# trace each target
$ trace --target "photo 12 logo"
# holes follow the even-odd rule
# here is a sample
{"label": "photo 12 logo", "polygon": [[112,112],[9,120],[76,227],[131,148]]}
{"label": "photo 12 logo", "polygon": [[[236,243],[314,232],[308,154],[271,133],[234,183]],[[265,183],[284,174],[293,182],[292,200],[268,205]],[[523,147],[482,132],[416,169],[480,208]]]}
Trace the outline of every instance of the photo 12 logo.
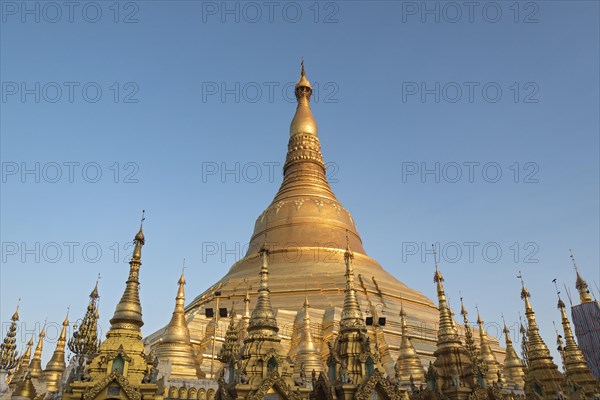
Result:
{"label": "photo 12 logo", "polygon": [[[268,161],[258,162],[252,161],[243,163],[239,162],[221,162],[210,161],[206,162],[202,162],[202,183],[207,183],[211,181],[223,183],[252,183],[265,182],[272,183],[282,175],[279,172],[283,167],[280,162],[274,161]],[[326,178],[331,185],[339,182],[339,178],[336,177],[339,171],[339,166],[334,162],[328,162],[325,164],[326,170]],[[299,176],[306,172],[298,171],[295,176]]]}
{"label": "photo 12 logo", "polygon": [[265,23],[272,24],[277,22],[290,23],[294,24],[304,21],[327,24],[335,24],[339,22],[340,7],[338,2],[328,1],[324,2],[318,1],[285,2],[273,1],[202,1],[202,23],[212,22],[225,23]]}
{"label": "photo 12 logo", "polygon": [[444,82],[406,81],[402,83],[402,103],[414,102],[427,103],[498,103],[504,100],[509,102],[518,103],[532,104],[540,102],[539,96],[540,86],[535,82],[519,82],[501,83],[493,81],[481,82],[475,81],[453,82]]}
{"label": "photo 12 logo", "polygon": [[102,164],[92,161],[85,162],[73,161],[66,161],[58,162],[54,161],[46,162],[18,162],[8,161],[0,163],[1,169],[1,179],[2,183],[20,183],[24,184],[31,183],[69,183],[69,184],[82,182],[87,183],[97,183],[103,180],[114,183],[139,183],[139,179],[137,175],[139,171],[139,165],[134,162],[115,162],[111,164]]}
{"label": "photo 12 logo", "polygon": [[113,23],[134,24],[139,22],[140,7],[138,2],[132,1],[59,1],[1,1],[0,6],[1,19],[2,23],[45,23],[49,24],[64,23],[72,24],[79,23],[96,24],[102,21],[108,21]]}
{"label": "photo 12 logo", "polygon": [[129,241],[124,243],[113,242],[107,243],[102,243],[94,241],[83,242],[77,241],[50,241],[46,242],[34,241],[3,241],[1,244],[1,258],[3,264],[28,264],[33,263],[38,264],[75,263],[80,264],[87,263],[96,264],[100,262],[121,263],[128,263],[131,259],[134,246],[133,242]]}
{"label": "photo 12 logo", "polygon": [[414,182],[427,183],[468,183],[470,184],[482,182],[489,183],[497,183],[504,179],[513,183],[517,183],[536,184],[540,182],[537,176],[540,169],[539,165],[535,162],[530,161],[526,162],[515,162],[509,165],[504,165],[498,162],[492,161],[481,162],[477,161],[467,161],[459,162],[453,161],[441,163],[442,162],[418,162],[411,161],[407,162],[402,162],[402,183]]}
{"label": "photo 12 logo", "polygon": [[539,23],[540,7],[538,2],[527,1],[427,1],[402,1],[401,19],[403,23],[417,22],[422,23],[445,23],[449,24],[464,23],[472,24],[479,23],[495,24],[504,21],[526,24],[535,24]]}
{"label": "photo 12 logo", "polygon": [[[201,94],[203,104],[212,101],[224,103],[231,102],[238,103],[242,102],[247,103],[255,103],[262,102],[271,103],[282,100],[288,103],[296,103],[297,101],[294,92],[296,82],[287,82],[283,83],[270,81],[268,82],[202,82]],[[311,97],[311,103],[338,103],[339,85],[334,82],[326,82],[322,84],[318,82],[312,82],[313,93]]]}
{"label": "photo 12 logo", "polygon": [[436,261],[441,261],[445,263],[490,263],[495,264],[499,262],[511,262],[516,264],[523,263],[540,263],[536,257],[539,252],[539,246],[536,242],[530,241],[524,243],[514,242],[509,243],[469,241],[458,242],[453,240],[452,242],[437,242],[433,244],[422,242],[402,242],[402,263],[412,263],[416,262],[433,264]]}
{"label": "photo 12 logo", "polygon": [[25,103],[73,103],[78,102],[93,103],[97,103],[102,100],[115,103],[140,103],[138,96],[140,89],[136,82],[111,82],[107,84],[96,82],[82,82],[72,81],[58,82],[54,81],[48,82],[3,81],[1,84],[1,95],[2,103],[16,102]]}

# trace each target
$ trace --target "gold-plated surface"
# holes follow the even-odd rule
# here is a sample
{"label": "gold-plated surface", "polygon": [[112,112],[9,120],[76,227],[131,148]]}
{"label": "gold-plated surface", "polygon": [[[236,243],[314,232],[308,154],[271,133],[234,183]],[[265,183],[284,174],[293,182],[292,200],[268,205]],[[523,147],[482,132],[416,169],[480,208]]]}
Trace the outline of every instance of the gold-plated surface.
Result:
{"label": "gold-plated surface", "polygon": [[[411,325],[419,328],[420,333],[413,336],[412,342],[424,365],[433,360],[437,334],[438,310],[434,303],[420,292],[405,286],[366,254],[353,218],[337,199],[328,182],[319,140],[315,129],[293,128],[289,141],[282,183],[272,202],[256,221],[248,250],[244,258],[234,264],[225,276],[193,300],[185,309],[192,341],[197,351],[203,354],[202,369],[209,370],[211,355],[210,347],[206,347],[208,330],[221,332],[217,345],[223,344],[223,335],[226,329],[226,322],[215,327],[213,322],[204,317],[204,308],[215,303],[215,291],[221,291],[221,298],[235,303],[235,309],[239,316],[244,313],[244,298],[248,288],[257,288],[259,281],[256,271],[260,269],[259,249],[266,244],[269,250],[269,284],[271,301],[277,316],[302,314],[302,303],[306,295],[310,297],[312,313],[316,314],[313,320],[315,341],[333,340],[337,334],[340,320],[340,308],[344,300],[344,278],[346,238],[354,254],[353,265],[357,287],[356,298],[361,311],[373,304],[381,304],[387,317],[387,325],[381,333],[380,347],[386,353],[382,359],[386,373],[392,377],[402,338],[399,314],[402,302],[407,313],[412,316]],[[314,118],[309,106],[310,84],[303,71],[297,87],[298,105],[292,126],[312,126]],[[161,329],[147,338],[152,345],[161,338]],[[490,338],[492,349],[501,356],[503,352],[496,341]],[[292,346],[288,334],[282,334],[282,342],[285,348]],[[252,302],[256,301],[258,292],[251,290]],[[240,329],[240,337],[245,336],[245,329]],[[265,244],[265,234],[270,239]],[[285,323],[282,329],[287,330]]]}
{"label": "gold-plated surface", "polygon": [[9,387],[12,389],[14,389],[17,383],[18,383],[24,378],[27,371],[31,356],[31,350],[33,346],[33,337],[31,337],[27,344],[26,349],[19,359],[18,364],[16,371],[11,380]]}
{"label": "gold-plated surface", "polygon": [[563,350],[564,364],[565,374],[569,384],[572,384],[574,390],[581,390],[589,398],[600,398],[600,381],[594,377],[588,367],[583,354],[575,340],[565,308],[565,305],[559,296],[558,305],[561,315],[561,321],[563,328],[565,343]]}
{"label": "gold-plated surface", "polygon": [[141,225],[139,230],[135,237],[134,242],[135,243],[132,258],[130,262],[130,270],[129,277],[126,283],[126,288],[119,303],[117,305],[113,317],[110,321],[111,325],[116,328],[120,326],[127,327],[134,326],[139,330],[143,325],[142,314],[142,310],[139,295],[139,272],[141,265],[141,253],[142,247],[145,243],[145,241]]}
{"label": "gold-plated surface", "polygon": [[16,367],[18,363],[17,354],[18,356],[16,342],[17,323],[19,319],[18,306],[17,306],[16,310],[11,319],[11,323],[6,335],[3,341],[0,345],[0,370],[9,371]]}
{"label": "gold-plated surface", "polygon": [[406,320],[406,315],[402,306],[400,313],[402,329],[402,339],[396,364],[397,368],[396,380],[397,378],[400,384],[405,386],[413,383],[418,386],[419,385],[425,383],[424,369],[420,360],[412,344],[408,331]]}
{"label": "gold-plated surface", "polygon": [[296,351],[295,368],[295,375],[299,377],[301,372],[309,375],[313,371],[317,374],[323,370],[322,365],[322,359],[319,348],[315,342],[311,330],[311,324],[309,310],[309,303],[307,295],[304,302],[304,314],[302,330],[301,331],[300,342]]}
{"label": "gold-plated surface", "polygon": [[495,382],[498,382],[501,371],[501,366],[497,360],[488,342],[487,334],[484,327],[484,322],[478,311],[477,322],[479,328],[480,344],[480,352],[482,361],[485,368],[485,381],[487,385],[491,385]]}
{"label": "gold-plated surface", "polygon": [[436,263],[436,270],[434,276],[434,282],[436,282],[439,312],[439,322],[437,347],[434,353],[435,359],[431,373],[435,376],[435,387],[447,396],[453,399],[465,399],[476,387],[473,374],[473,366],[469,354],[463,345],[451,317],[451,311],[447,303],[444,285],[443,286],[444,279]]}
{"label": "gold-plated surface", "polygon": [[530,302],[530,293],[522,282],[521,296],[525,305],[525,313],[527,320],[527,355],[528,365],[525,376],[525,389],[526,395],[533,396],[538,395],[547,398],[551,398],[558,397],[562,390],[562,377],[553,361],[547,346],[539,334],[539,328],[536,321],[535,314]]}
{"label": "gold-plated surface", "polygon": [[525,375],[523,362],[519,358],[516,352],[510,337],[510,331],[505,323],[503,330],[505,336],[506,350],[506,356],[504,362],[504,367],[503,372],[506,386],[510,388],[518,389],[522,390],[524,387],[524,375]]}
{"label": "gold-plated surface", "polygon": [[36,390],[32,382],[32,378],[30,373],[26,373],[23,379],[19,381],[16,385],[14,392],[12,394],[11,399],[18,400],[25,400],[27,399],[32,400],[37,396]]}
{"label": "gold-plated surface", "polygon": [[45,381],[48,392],[55,392],[59,390],[59,383],[66,368],[65,355],[66,336],[69,323],[68,316],[68,312],[62,324],[62,328],[58,339],[56,345],[54,352],[43,373],[44,381]]}
{"label": "gold-plated surface", "polygon": [[184,288],[186,283],[183,271],[178,281],[178,291],[175,300],[175,307],[170,321],[165,329],[159,342],[153,349],[160,362],[170,366],[170,375],[172,379],[192,379],[203,378],[204,374],[200,370],[195,353],[191,344],[189,331],[185,317],[184,307],[185,303],[185,290]]}
{"label": "gold-plated surface", "polygon": [[96,354],[99,342],[97,328],[99,316],[98,305],[97,303],[99,298],[98,287],[98,281],[89,296],[90,299],[84,317],[79,325],[74,327],[75,331],[67,343],[69,348],[76,356],[90,356]]}
{"label": "gold-plated surface", "polygon": [[268,268],[268,250],[263,247],[259,254],[261,260],[260,277],[257,302],[251,314],[248,330],[248,335],[241,350],[241,370],[238,374],[245,378],[241,379],[250,387],[257,388],[272,374],[276,372],[287,382],[291,383],[292,370],[289,364],[287,355],[281,345],[281,340],[278,335],[279,328],[271,304],[268,280],[269,273]]}
{"label": "gold-plated surface", "polygon": [[574,257],[572,252],[570,256],[572,261],[573,266],[576,272],[576,287],[579,293],[581,303],[585,303],[593,301],[589,291],[587,282],[582,278],[580,274]]}
{"label": "gold-plated surface", "polygon": [[40,332],[38,339],[38,343],[34,352],[34,354],[29,365],[28,371],[32,379],[33,378],[40,378],[42,374],[42,366],[41,362],[45,335],[45,323]]}
{"label": "gold-plated surface", "polygon": [[[125,290],[117,306],[105,339],[99,346],[95,354],[78,356],[78,362],[82,362],[83,370],[79,370],[69,385],[69,390],[63,393],[63,400],[84,400],[105,399],[109,398],[123,400],[144,400],[162,399],[156,383],[157,370],[155,361],[150,358],[146,353],[140,329],[143,323],[139,298],[139,273],[141,265],[141,251],[145,241],[141,227],[134,240],[134,250],[129,266],[129,276],[127,280]],[[93,301],[97,294],[93,292],[91,297]],[[92,313],[93,309],[88,308],[88,314]],[[93,316],[97,319],[97,308]]]}

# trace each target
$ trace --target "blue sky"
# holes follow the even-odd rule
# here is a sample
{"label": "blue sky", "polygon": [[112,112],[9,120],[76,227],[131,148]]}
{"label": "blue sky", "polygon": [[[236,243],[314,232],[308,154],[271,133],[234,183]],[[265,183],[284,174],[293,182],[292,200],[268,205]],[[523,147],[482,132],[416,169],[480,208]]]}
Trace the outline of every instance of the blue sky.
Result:
{"label": "blue sky", "polygon": [[[595,283],[600,285],[599,228],[599,4],[593,1],[481,2],[471,11],[461,3],[381,1],[299,2],[250,3],[185,1],[77,2],[72,10],[58,3],[2,1],[0,78],[2,82],[0,155],[2,159],[1,228],[2,253],[0,318],[4,326],[21,297],[22,334],[28,335],[45,320],[59,324],[70,304],[72,318],[81,318],[98,272],[103,275],[100,283],[102,326],[105,330],[125,283],[128,246],[138,227],[141,208],[146,214],[141,294],[147,335],[169,320],[183,258],[187,264],[188,301],[224,275],[250,237],[255,219],[271,201],[280,183],[290,123],[295,108],[289,84],[297,80],[301,55],[315,90],[312,107],[334,191],[357,222],[367,252],[400,280],[434,298],[433,259],[427,252],[432,242],[440,244],[441,264],[452,305],[458,307],[460,292],[473,314],[476,303],[487,323],[500,323],[502,312],[511,325],[523,309],[517,272],[522,269],[546,342],[554,349],[554,321],[559,321],[553,278],[575,291],[568,249],[573,248],[581,271],[598,297]],[[44,358],[50,357],[56,328],[49,333]]]}

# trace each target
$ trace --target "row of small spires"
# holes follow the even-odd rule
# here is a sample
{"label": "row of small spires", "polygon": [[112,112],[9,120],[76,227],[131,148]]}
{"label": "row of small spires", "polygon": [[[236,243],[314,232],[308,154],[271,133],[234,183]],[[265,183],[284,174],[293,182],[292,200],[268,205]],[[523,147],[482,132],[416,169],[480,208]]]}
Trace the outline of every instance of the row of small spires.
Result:
{"label": "row of small spires", "polygon": [[[29,341],[26,352],[18,359],[16,348],[16,323],[19,318],[19,305],[12,317],[12,322],[6,337],[1,345],[0,364],[0,369],[9,370],[17,368],[14,378],[21,378],[27,370],[32,378],[37,378],[43,373],[48,376],[55,372],[64,371],[64,349],[66,341],[66,328],[69,324],[68,313],[63,323],[63,327],[52,358],[43,372],[41,366],[41,356],[45,331],[45,326],[41,330],[38,343],[33,358],[29,361],[33,338]],[[98,312],[97,303],[98,297],[98,280],[90,296],[90,302],[85,316],[73,336],[68,343],[69,349],[75,354],[94,354],[98,347],[97,328]],[[344,301],[344,308],[349,312],[343,313],[342,318],[356,318],[359,314],[362,321],[362,315],[354,294],[353,282],[354,278],[350,261],[353,255],[347,244],[345,255],[347,284],[346,293],[351,296]],[[441,323],[450,320],[450,326],[455,325],[452,317],[453,313],[446,304],[445,293],[441,298],[439,287],[443,279],[436,262],[436,272],[433,280],[438,284],[441,317],[440,326],[440,335],[444,335],[448,325]],[[571,256],[577,275],[576,287],[579,291],[581,303],[592,301],[586,283],[580,275],[573,256]],[[139,261],[141,256],[141,247],[145,241],[141,226],[135,237],[136,249],[131,260]],[[266,260],[263,256],[264,261],[261,267],[261,276],[258,303],[260,303],[260,292],[268,292],[267,269]],[[182,271],[179,282],[176,310],[183,311],[183,287],[185,279]],[[522,296],[527,306],[529,294],[520,273],[519,277],[522,281]],[[481,331],[484,336],[483,323],[478,311],[478,322]],[[467,325],[467,313],[463,304],[461,311]],[[559,307],[564,315],[564,305],[559,295]],[[447,318],[442,315],[446,306],[449,312]],[[403,325],[405,316],[402,306],[401,315]],[[262,248],[260,253],[264,256],[267,252],[266,248]],[[573,336],[565,331],[565,338]],[[305,307],[308,308],[308,299],[305,299]],[[505,323],[504,328],[505,334],[507,330]],[[507,335],[507,346],[510,339]],[[257,309],[262,308],[257,303]]]}

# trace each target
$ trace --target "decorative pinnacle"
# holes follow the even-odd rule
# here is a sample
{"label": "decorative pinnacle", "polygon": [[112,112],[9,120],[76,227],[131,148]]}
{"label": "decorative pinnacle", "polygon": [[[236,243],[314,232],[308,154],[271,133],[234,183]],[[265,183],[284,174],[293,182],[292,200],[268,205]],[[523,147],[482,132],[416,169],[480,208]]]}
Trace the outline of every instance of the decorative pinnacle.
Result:
{"label": "decorative pinnacle", "polygon": [[576,272],[576,285],[575,285],[579,292],[580,298],[581,303],[591,302],[592,298],[589,291],[587,282],[583,279],[579,273],[578,268],[573,255],[572,250],[569,251],[571,252],[570,256],[574,268]]}

